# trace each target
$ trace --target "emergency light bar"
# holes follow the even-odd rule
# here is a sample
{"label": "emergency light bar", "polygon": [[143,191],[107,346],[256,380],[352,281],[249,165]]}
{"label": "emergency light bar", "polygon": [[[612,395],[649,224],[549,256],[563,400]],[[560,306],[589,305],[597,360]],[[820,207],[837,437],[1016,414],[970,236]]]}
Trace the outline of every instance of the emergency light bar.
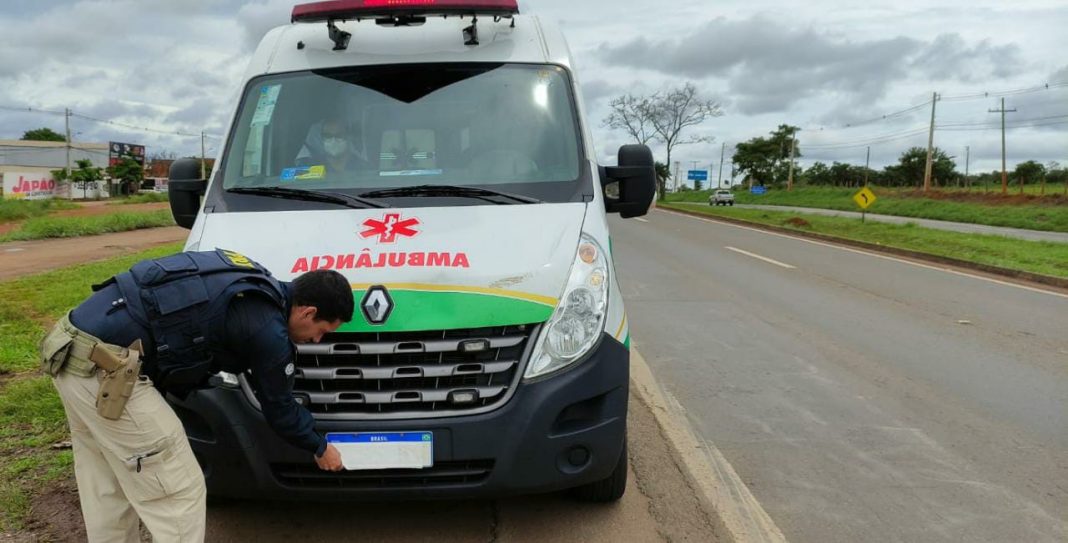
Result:
{"label": "emergency light bar", "polygon": [[488,15],[498,17],[510,17],[519,13],[518,0],[330,0],[297,5],[293,8],[291,22],[325,22],[341,20],[378,18],[379,17],[453,15]]}

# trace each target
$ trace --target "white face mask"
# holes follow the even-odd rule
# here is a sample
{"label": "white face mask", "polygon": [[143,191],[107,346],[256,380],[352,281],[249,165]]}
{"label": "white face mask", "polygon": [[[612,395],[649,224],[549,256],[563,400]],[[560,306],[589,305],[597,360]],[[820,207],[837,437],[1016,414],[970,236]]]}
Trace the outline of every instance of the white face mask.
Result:
{"label": "white face mask", "polygon": [[346,139],[342,138],[326,138],[323,142],[325,151],[331,156],[336,157],[345,153],[348,148],[348,143]]}

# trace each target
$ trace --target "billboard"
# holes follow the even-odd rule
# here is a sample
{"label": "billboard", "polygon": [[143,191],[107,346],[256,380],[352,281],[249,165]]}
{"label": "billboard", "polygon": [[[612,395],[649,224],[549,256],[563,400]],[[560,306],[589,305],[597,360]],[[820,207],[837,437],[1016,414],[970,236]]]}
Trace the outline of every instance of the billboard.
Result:
{"label": "billboard", "polygon": [[134,160],[143,167],[145,164],[145,146],[135,144],[116,142],[109,142],[109,166],[114,166],[121,162],[124,158],[129,158]]}
{"label": "billboard", "polygon": [[50,173],[6,172],[3,175],[3,199],[8,200],[36,200],[54,198],[56,189],[56,184]]}

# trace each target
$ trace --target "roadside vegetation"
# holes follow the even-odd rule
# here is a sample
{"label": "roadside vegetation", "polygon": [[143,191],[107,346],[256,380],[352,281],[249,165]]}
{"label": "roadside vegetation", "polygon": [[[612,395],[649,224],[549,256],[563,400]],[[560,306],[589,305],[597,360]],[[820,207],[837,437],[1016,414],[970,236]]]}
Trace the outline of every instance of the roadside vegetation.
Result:
{"label": "roadside vegetation", "polygon": [[[938,189],[926,193],[909,188],[871,187],[878,199],[867,211],[871,213],[1049,231],[1068,232],[1068,198],[1059,194],[1038,197],[1036,188],[1023,195],[1014,194],[1004,195],[999,192],[984,192],[978,189]],[[851,198],[860,188],[799,186],[790,191],[772,188],[764,195],[755,195],[740,187],[734,188],[736,203],[806,207],[852,211],[860,211]],[[711,191],[685,191],[669,195],[667,202],[707,202]]]}
{"label": "roadside vegetation", "polygon": [[168,195],[165,193],[147,192],[133,195],[128,197],[115,200],[109,202],[109,205],[125,205],[164,202],[168,202]]}
{"label": "roadside vegetation", "polygon": [[677,202],[659,205],[664,208],[678,209],[784,227],[800,231],[813,232],[968,261],[1053,276],[1068,278],[1068,244],[1045,242],[1026,241],[996,236],[950,232],[919,227],[914,224],[899,225],[873,222],[862,222],[858,219],[804,215],[791,212],[715,207],[706,204]]}
{"label": "roadside vegetation", "polygon": [[0,242],[20,241],[50,238],[59,238],[85,236],[175,225],[170,210],[159,210],[154,212],[140,213],[118,212],[110,214],[81,217],[38,217],[26,220],[19,228],[0,236]]}
{"label": "roadside vegetation", "polygon": [[54,211],[61,210],[74,209],[79,206],[67,200],[53,199],[47,200],[0,200],[0,223],[5,222],[22,220],[45,215]]}
{"label": "roadside vegetation", "polygon": [[79,303],[90,293],[90,286],[126,269],[139,260],[161,256],[181,250],[181,244],[170,244],[147,251],[99,262],[75,266],[7,282],[0,282],[0,534],[25,528],[34,493],[43,491],[51,482],[72,476],[72,454],[65,444],[69,437],[61,404],[49,379],[38,372],[36,345],[45,332],[63,313]]}

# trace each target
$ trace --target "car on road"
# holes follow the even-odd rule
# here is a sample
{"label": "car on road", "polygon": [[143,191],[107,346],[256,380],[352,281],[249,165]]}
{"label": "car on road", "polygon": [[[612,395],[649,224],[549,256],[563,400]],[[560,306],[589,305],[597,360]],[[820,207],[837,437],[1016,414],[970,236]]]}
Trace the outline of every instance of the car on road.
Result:
{"label": "car on road", "polygon": [[653,157],[646,145],[621,146],[616,166],[598,166],[568,45],[554,24],[520,12],[516,0],[397,0],[388,2],[327,1],[295,6],[290,24],[268,32],[251,58],[239,103],[209,179],[200,179],[199,162],[179,159],[172,167],[168,191],[177,224],[191,229],[185,250],[231,249],[261,263],[284,281],[315,269],[335,269],[350,279],[357,310],[353,320],[317,344],[298,345],[292,377],[296,400],[314,414],[318,430],[341,450],[345,471],[321,472],[308,454],[281,442],[267,427],[248,376],[220,375],[232,387],[204,389],[183,399],[171,398],[214,495],[263,499],[352,500],[489,497],[574,489],[580,498],[604,503],[621,498],[627,479],[626,428],[629,374],[629,326],[613,263],[607,215],[644,216],[654,195]]}
{"label": "car on road", "polygon": [[720,189],[713,191],[709,198],[709,205],[725,205],[734,206],[734,195],[730,190],[724,189]]}

